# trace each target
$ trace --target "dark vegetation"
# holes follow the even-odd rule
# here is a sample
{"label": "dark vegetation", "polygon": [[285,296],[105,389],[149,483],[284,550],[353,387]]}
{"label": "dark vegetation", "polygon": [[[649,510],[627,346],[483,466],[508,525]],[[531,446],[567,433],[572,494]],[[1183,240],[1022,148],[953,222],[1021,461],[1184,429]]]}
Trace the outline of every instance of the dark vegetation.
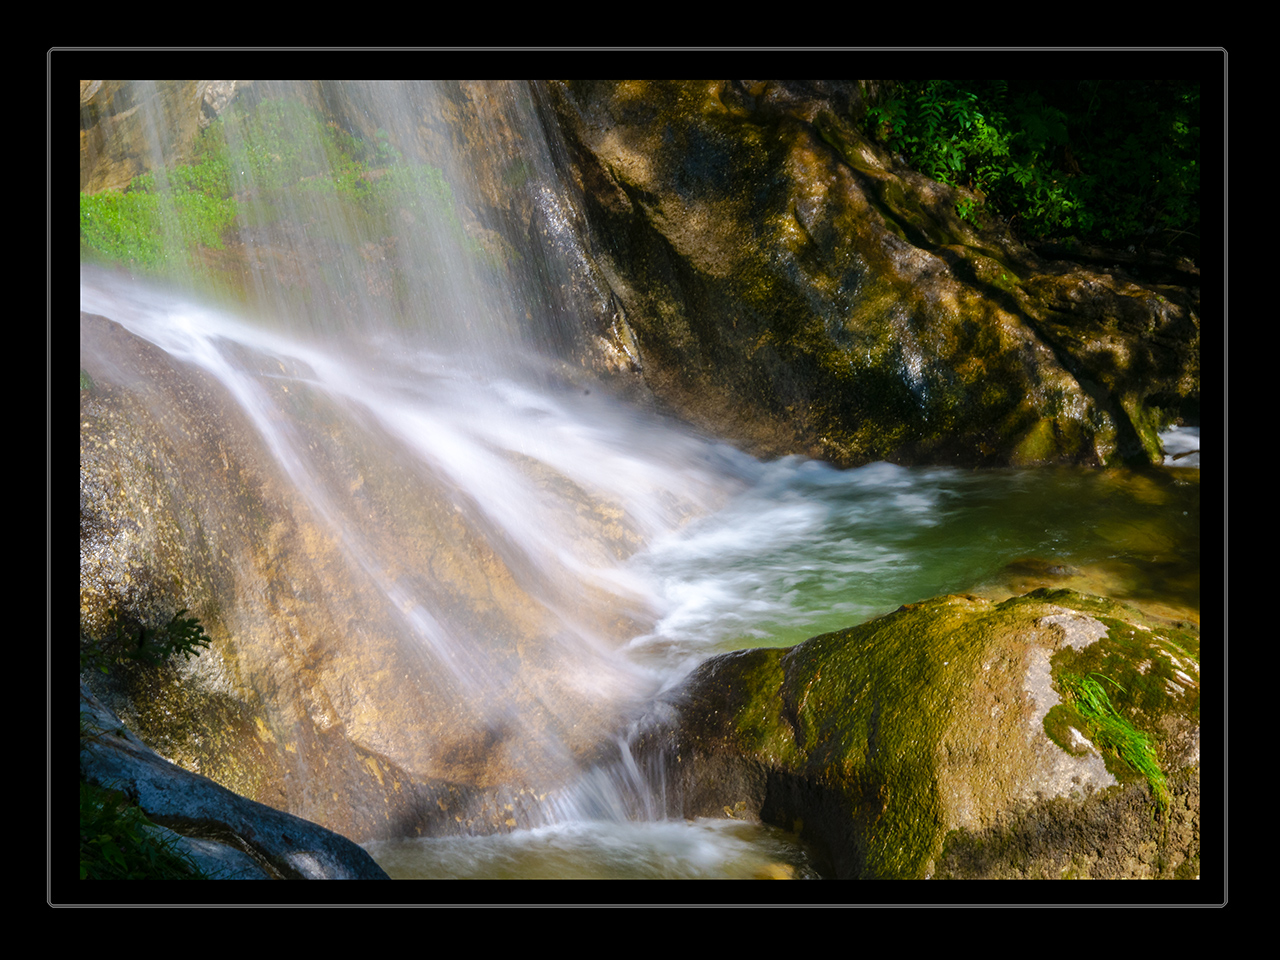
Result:
{"label": "dark vegetation", "polygon": [[1200,81],[1168,80],[973,81],[917,80],[887,82],[864,118],[864,132],[899,153],[908,164],[943,183],[968,188],[972,197],[957,204],[957,213],[973,222],[996,217],[1027,242],[1051,242],[1067,248],[1096,245],[1127,250],[1155,250],[1197,260],[1200,248]]}
{"label": "dark vegetation", "polygon": [[[80,879],[206,879],[202,873],[165,833],[161,832],[126,793],[86,781],[82,770],[80,780]],[[156,627],[126,626],[113,610],[111,634],[104,642],[81,637],[80,670],[97,669],[106,672],[110,664],[135,661],[154,666],[179,653],[190,659],[210,644],[201,624],[184,609],[177,612],[166,624]],[[104,732],[93,728],[82,715],[80,735],[81,750]]]}
{"label": "dark vegetation", "polygon": [[178,652],[186,659],[199,655],[201,649],[208,649],[209,640],[197,618],[184,616],[188,611],[182,608],[166,624],[156,627],[137,626],[128,628],[121,620],[116,610],[111,611],[111,635],[104,641],[81,638],[80,670],[98,669],[105,673],[110,663],[133,660],[156,666]]}
{"label": "dark vegetation", "polygon": [[[81,776],[80,785],[80,879],[105,880],[138,879],[207,879],[193,862],[174,844],[173,840],[150,822],[140,808],[124,793],[89,783]],[[93,734],[82,731],[82,741]]]}

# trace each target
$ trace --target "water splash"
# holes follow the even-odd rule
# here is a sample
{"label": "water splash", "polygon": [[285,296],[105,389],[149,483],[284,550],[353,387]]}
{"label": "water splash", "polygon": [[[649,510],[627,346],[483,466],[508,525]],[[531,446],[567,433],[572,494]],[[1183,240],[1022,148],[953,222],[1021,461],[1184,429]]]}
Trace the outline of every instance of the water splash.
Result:
{"label": "water splash", "polygon": [[[234,315],[95,270],[82,271],[81,310],[110,317],[137,336],[211,375],[235,399],[299,501],[295,516],[315,518],[327,539],[338,545],[351,573],[329,588],[339,595],[358,590],[378,613],[363,615],[363,631],[391,631],[427,661],[435,695],[457,700],[485,730],[550,729],[575,725],[577,704],[591,704],[620,717],[663,682],[651,669],[623,656],[621,645],[654,617],[652,590],[623,561],[691,517],[710,513],[743,486],[749,459],[613,401],[602,388],[585,395],[576,383],[556,382],[541,368],[484,376],[439,352],[429,338],[398,335],[326,342],[252,324]],[[469,581],[460,588],[449,566],[458,552],[480,555],[487,581]],[[551,766],[576,766],[553,733],[546,733],[536,747]],[[376,737],[379,750],[412,766],[414,753],[397,744],[397,732],[384,730]],[[99,381],[127,381],[141,374],[104,370],[100,358],[81,358]],[[458,543],[425,551],[422,537],[450,523]],[[272,606],[249,616],[249,631],[274,630]],[[441,504],[425,527],[414,504],[428,501]],[[328,602],[316,615],[341,622],[344,614]],[[226,598],[226,606],[251,609],[254,597]],[[293,625],[304,637],[324,628],[319,622]],[[535,723],[528,714],[531,707],[554,718]],[[608,737],[608,720],[588,738]]]}

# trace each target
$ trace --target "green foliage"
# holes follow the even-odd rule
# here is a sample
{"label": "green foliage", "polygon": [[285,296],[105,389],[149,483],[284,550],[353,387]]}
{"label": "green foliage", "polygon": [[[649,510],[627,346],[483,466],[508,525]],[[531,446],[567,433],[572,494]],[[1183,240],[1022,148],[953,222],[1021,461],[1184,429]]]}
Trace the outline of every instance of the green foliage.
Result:
{"label": "green foliage", "polygon": [[1010,146],[1005,117],[980,103],[977,93],[964,91],[947,81],[930,81],[907,86],[906,95],[870,110],[867,118],[874,131],[893,146],[918,162],[920,169],[941,182],[952,184],[967,182],[974,190],[983,191],[993,184],[1001,169],[1000,158],[1009,155]]}
{"label": "green foliage", "polygon": [[[368,213],[405,200],[415,205],[425,200],[452,212],[453,195],[440,170],[432,166],[405,161],[384,130],[378,130],[370,143],[325,122],[319,114],[300,102],[285,100],[264,100],[245,113],[230,113],[208,128],[197,149],[200,166],[226,170],[226,188],[268,202],[285,194],[315,194],[328,200],[358,204]],[[222,181],[210,178],[210,189],[218,186]],[[235,156],[234,170],[228,160]]]}
{"label": "green foliage", "polygon": [[110,663],[132,660],[156,666],[178,652],[186,659],[199,655],[200,651],[209,647],[210,642],[197,618],[183,616],[189,611],[181,609],[164,625],[151,628],[141,625],[131,628],[122,623],[116,610],[110,610],[111,634],[105,641],[83,639],[80,654],[80,670],[98,669],[105,673]]}
{"label": "green foliage", "polygon": [[382,129],[368,142],[342,130],[299,101],[265,99],[245,111],[229,110],[196,139],[190,162],[160,169],[135,178],[126,191],[81,196],[81,254],[149,269],[192,269],[195,248],[222,249],[228,229],[269,223],[288,211],[297,211],[299,200],[314,195],[317,205],[349,207],[351,222],[364,224],[375,232],[385,231],[393,208],[426,206],[430,217],[444,224],[465,244],[465,236],[454,209],[453,194],[439,169],[405,160]]}
{"label": "green foliage", "polygon": [[177,846],[173,838],[162,834],[124,794],[80,780],[80,880],[186,880],[207,878],[191,859]]}
{"label": "green foliage", "polygon": [[235,202],[192,190],[159,190],[151,175],[138,178],[128,193],[105,192],[101,194],[80,196],[80,234],[82,248],[111,260],[152,268],[165,265],[197,244],[219,249],[223,246],[223,233],[236,218]]}
{"label": "green foliage", "polygon": [[[125,794],[87,782],[82,775],[80,781],[80,879],[208,879],[178,847],[173,839],[161,832]],[[106,672],[109,663],[133,660],[155,665],[178,653],[189,659],[210,645],[202,626],[183,609],[159,628],[137,627],[137,633],[121,624],[117,611],[111,610],[113,636],[105,642],[81,640],[80,671],[96,668]],[[80,735],[81,749],[102,731],[90,728],[82,714]]]}
{"label": "green foliage", "polygon": [[1200,148],[1199,83],[1152,81],[1096,81],[1045,83],[1030,81],[930,81],[898,81],[890,97],[867,111],[866,131],[903,155],[913,166],[944,184],[967,186],[977,197],[957,204],[959,216],[978,223],[982,212],[999,216],[1033,237],[1132,245],[1158,243],[1198,253]]}
{"label": "green foliage", "polygon": [[362,180],[364,147],[361,141],[321,120],[320,116],[301,102],[286,100],[264,100],[246,112],[231,111],[208,128],[197,145],[196,156],[202,165],[212,163],[215,170],[226,170],[225,188],[238,193],[247,191],[262,200],[282,191],[298,189],[357,198],[363,194],[365,185]]}
{"label": "green foliage", "polygon": [[1156,799],[1158,810],[1167,810],[1170,799],[1165,777],[1150,739],[1120,715],[1113,706],[1105,690],[1096,678],[1100,677],[1120,688],[1114,681],[1099,674],[1092,674],[1086,677],[1063,673],[1058,678],[1059,683],[1089,728],[1090,737],[1102,749],[1111,751],[1147,780]]}
{"label": "green foliage", "polygon": [[394,203],[412,206],[424,205],[445,210],[452,216],[453,200],[452,190],[439,169],[425,165],[398,165],[390,168],[376,182],[377,189],[372,192],[374,197],[384,203]]}

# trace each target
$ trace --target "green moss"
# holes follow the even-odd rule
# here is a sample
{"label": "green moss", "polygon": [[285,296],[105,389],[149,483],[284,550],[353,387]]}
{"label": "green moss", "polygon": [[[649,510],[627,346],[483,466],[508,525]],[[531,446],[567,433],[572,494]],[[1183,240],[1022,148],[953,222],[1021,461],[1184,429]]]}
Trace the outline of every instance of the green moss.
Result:
{"label": "green moss", "polygon": [[790,728],[780,721],[781,714],[779,696],[783,680],[781,661],[784,651],[779,649],[758,649],[739,653],[745,667],[738,675],[741,680],[730,694],[737,708],[733,714],[736,725],[734,732],[737,741],[750,751],[773,762],[791,763],[797,759],[796,744]]}
{"label": "green moss", "polygon": [[381,137],[370,143],[346,133],[304,104],[286,100],[263,100],[246,111],[229,110],[196,139],[190,162],[156,170],[134,179],[127,191],[81,195],[81,259],[125,264],[144,271],[192,278],[207,273],[203,251],[223,249],[231,236],[273,224],[311,196],[327,213],[310,226],[312,238],[334,229],[332,238],[344,244],[394,235],[392,216],[396,211],[424,209],[425,215],[451,233],[459,247],[481,254],[478,245],[467,237],[456,214],[452,192],[438,168],[406,161]]}
{"label": "green moss", "polygon": [[1016,466],[1026,466],[1055,461],[1059,451],[1053,419],[1043,418],[1036,421],[1015,445],[1010,456],[1010,463]]}
{"label": "green moss", "polygon": [[1046,732],[1062,749],[1075,752],[1069,727],[1075,727],[1101,750],[1109,771],[1122,782],[1143,779],[1149,784],[1159,809],[1166,810],[1169,798],[1164,778],[1170,739],[1179,727],[1191,728],[1199,725],[1199,636],[1195,631],[1152,621],[1112,601],[1072,594],[1059,599],[1052,591],[1036,591],[1047,598],[1070,600],[1072,607],[1089,611],[1108,629],[1106,637],[1079,650],[1067,646],[1052,658],[1052,675],[1065,701],[1048,712],[1044,724]]}
{"label": "green moss", "polygon": [[1192,630],[1157,624],[1149,627],[1142,623],[1103,615],[1098,618],[1108,627],[1108,637],[1080,651],[1065,650],[1054,656],[1055,673],[1066,672],[1078,675],[1100,674],[1111,680],[1109,697],[1122,712],[1145,718],[1144,723],[1154,728],[1156,719],[1172,713],[1194,724],[1199,724],[1199,636]]}
{"label": "green moss", "polygon": [[861,875],[870,878],[921,877],[942,843],[945,813],[938,785],[938,748],[952,726],[952,704],[962,700],[984,646],[983,630],[974,616],[991,610],[983,600],[954,597],[906,608],[856,628],[815,638],[792,650],[784,660],[787,676],[783,707],[793,720],[796,741],[811,775],[840,784],[840,791],[855,804],[851,816],[865,852]]}
{"label": "green moss", "polygon": [[1163,462],[1163,448],[1158,436],[1158,431],[1167,424],[1167,418],[1160,408],[1149,408],[1140,400],[1134,397],[1124,396],[1119,401],[1133,428],[1143,456],[1149,462],[1157,466]]}
{"label": "green moss", "polygon": [[235,219],[236,207],[233,201],[196,192],[156,193],[145,188],[124,194],[110,192],[91,196],[82,194],[80,200],[80,234],[82,251],[105,259],[147,268],[180,267],[179,260],[185,261],[194,245],[222,249],[224,232]]}

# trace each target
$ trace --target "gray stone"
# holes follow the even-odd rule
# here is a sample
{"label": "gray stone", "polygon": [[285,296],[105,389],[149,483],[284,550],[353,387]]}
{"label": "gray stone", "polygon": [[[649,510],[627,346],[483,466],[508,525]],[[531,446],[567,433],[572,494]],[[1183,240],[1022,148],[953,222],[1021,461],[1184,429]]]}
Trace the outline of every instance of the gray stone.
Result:
{"label": "gray stone", "polygon": [[179,768],[148,748],[81,684],[81,725],[89,732],[82,738],[81,767],[86,781],[123,792],[133,800],[152,821],[187,839],[181,847],[215,878],[266,879],[390,879],[359,845],[315,824],[239,796],[204,777]]}

